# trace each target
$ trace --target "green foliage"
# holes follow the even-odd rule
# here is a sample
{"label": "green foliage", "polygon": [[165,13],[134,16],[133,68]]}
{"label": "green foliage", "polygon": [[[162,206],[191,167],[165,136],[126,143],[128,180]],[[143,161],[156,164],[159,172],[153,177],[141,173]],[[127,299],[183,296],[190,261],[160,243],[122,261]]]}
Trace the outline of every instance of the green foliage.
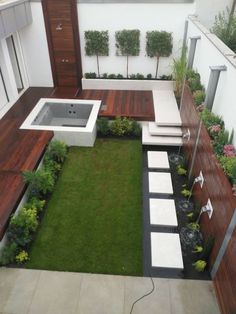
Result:
{"label": "green foliage", "polygon": [[144,75],[139,73],[136,74],[136,79],[139,80],[143,80],[144,79]]}
{"label": "green foliage", "polygon": [[61,141],[57,140],[52,140],[54,141],[51,141],[47,148],[46,155],[48,157],[52,160],[58,163],[62,163],[65,159],[67,154],[67,145]]}
{"label": "green foliage", "polygon": [[2,265],[4,266],[9,264],[13,262],[14,262],[16,253],[17,251],[17,244],[15,243],[8,243],[3,249],[2,254],[0,258],[0,265]]}
{"label": "green foliage", "polygon": [[30,198],[24,206],[24,208],[29,209],[34,208],[38,211],[36,212],[41,212],[43,209],[45,205],[46,201],[44,200],[40,200],[39,198],[33,197],[31,198]]}
{"label": "green foliage", "polygon": [[43,169],[46,171],[50,172],[52,175],[55,180],[57,176],[57,175],[61,169],[61,164],[51,159],[46,154],[43,162]]}
{"label": "green foliage", "polygon": [[200,229],[200,225],[198,223],[194,222],[190,223],[188,223],[187,226],[188,228],[195,231],[199,231]]}
{"label": "green foliage", "polygon": [[213,27],[211,31],[217,35],[227,46],[235,52],[236,52],[236,18],[235,14],[230,14],[230,12],[229,8],[226,8],[226,11],[221,12],[215,17],[215,21]]}
{"label": "green foliage", "polygon": [[131,134],[134,136],[139,137],[141,134],[142,130],[140,125],[137,121],[133,120],[132,121],[132,125]]}
{"label": "green foliage", "polygon": [[100,78],[99,60],[98,56],[108,56],[109,54],[109,40],[108,31],[94,31],[90,30],[92,31],[85,31],[85,51],[87,56],[96,56],[97,58],[97,67],[98,75]]}
{"label": "green foliage", "polygon": [[120,31],[117,31],[115,34],[116,41],[117,55],[126,56],[127,58],[126,73],[128,79],[128,57],[131,56],[137,56],[139,55],[140,47],[140,31],[138,30],[124,30]]}
{"label": "green foliage", "polygon": [[223,130],[219,132],[217,136],[214,137],[213,146],[214,151],[217,156],[218,154],[218,156],[223,154],[224,147],[227,143],[228,145],[229,136],[229,132],[227,130]]}
{"label": "green foliage", "polygon": [[24,250],[20,251],[16,256],[15,259],[18,264],[22,264],[29,260],[29,256],[27,252]]}
{"label": "green foliage", "polygon": [[42,169],[40,169],[36,171],[27,171],[23,172],[23,179],[25,183],[29,184],[29,192],[31,197],[36,197],[41,198],[39,197],[53,191],[54,185],[55,183],[53,175],[50,171]]}
{"label": "green foliage", "polygon": [[228,177],[232,184],[236,184],[236,157],[232,157],[220,156],[219,159],[221,165],[225,173]]}
{"label": "green foliage", "polygon": [[124,118],[118,117],[113,121],[111,122],[110,129],[112,134],[116,136],[122,136],[120,137],[131,134],[132,128],[132,121],[125,117]]}
{"label": "green foliage", "polygon": [[158,71],[159,59],[161,57],[169,57],[172,52],[173,44],[172,34],[165,31],[151,31],[146,33],[146,51],[148,56],[152,58],[152,57],[156,57],[157,62],[156,67],[155,79],[156,78],[157,78]]}
{"label": "green foliage", "polygon": [[173,79],[172,75],[161,75],[160,78],[160,80],[173,80]]}
{"label": "green foliage", "polygon": [[103,117],[98,119],[97,120],[97,124],[99,133],[104,136],[108,135],[110,133],[109,120],[109,119]]}
{"label": "green foliage", "polygon": [[196,90],[193,94],[193,98],[195,103],[197,106],[202,104],[204,101],[205,100],[205,96],[206,96],[204,91],[202,90]]}
{"label": "green foliage", "polygon": [[187,60],[186,53],[187,53],[186,49],[183,49],[183,52],[180,58],[178,59],[174,59],[173,61],[173,65],[172,69],[173,73],[172,74],[175,81],[175,85],[176,95],[177,97],[181,97],[182,90],[185,78],[187,71]]}
{"label": "green foliage", "polygon": [[108,77],[108,79],[116,79],[116,75],[114,74],[109,74]]}
{"label": "green foliage", "polygon": [[7,231],[7,235],[10,242],[13,242],[22,247],[29,243],[32,239],[32,233],[35,232],[38,226],[37,211],[35,208],[22,208],[17,215],[13,216],[11,219],[8,230]]}
{"label": "green foliage", "polygon": [[194,266],[195,270],[199,272],[203,272],[205,269],[207,264],[206,261],[202,260],[197,260],[196,262],[192,264]]}
{"label": "green foliage", "polygon": [[203,122],[207,129],[212,126],[215,125],[220,125],[223,130],[224,126],[224,122],[220,116],[216,115],[207,109],[204,109],[200,114],[200,116]]}
{"label": "green foliage", "polygon": [[150,80],[152,79],[152,74],[147,74],[147,79]]}
{"label": "green foliage", "polygon": [[96,79],[97,78],[97,74],[94,72],[88,72],[84,74],[86,79]]}
{"label": "green foliage", "polygon": [[185,169],[180,165],[179,164],[176,168],[178,176],[179,175],[186,175],[187,174],[187,170]]}
{"label": "green foliage", "polygon": [[182,195],[187,198],[190,197],[191,197],[192,194],[191,191],[185,188],[181,191],[181,193]]}
{"label": "green foliage", "polygon": [[116,78],[119,79],[123,79],[124,78],[122,74],[117,74]]}
{"label": "green foliage", "polygon": [[191,252],[194,253],[201,253],[203,251],[203,247],[198,245],[197,245],[193,248],[195,249]]}

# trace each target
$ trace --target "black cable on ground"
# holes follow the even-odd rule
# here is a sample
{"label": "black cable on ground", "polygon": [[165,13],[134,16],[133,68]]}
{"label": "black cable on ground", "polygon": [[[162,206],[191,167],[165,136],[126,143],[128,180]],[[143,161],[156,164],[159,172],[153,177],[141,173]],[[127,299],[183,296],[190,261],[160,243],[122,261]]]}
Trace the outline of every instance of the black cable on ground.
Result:
{"label": "black cable on ground", "polygon": [[132,314],[133,309],[135,304],[144,298],[148,296],[153,293],[155,289],[155,285],[152,277],[150,276],[151,281],[152,283],[152,287],[151,291],[145,294],[141,297],[134,301],[131,308],[130,314]]}

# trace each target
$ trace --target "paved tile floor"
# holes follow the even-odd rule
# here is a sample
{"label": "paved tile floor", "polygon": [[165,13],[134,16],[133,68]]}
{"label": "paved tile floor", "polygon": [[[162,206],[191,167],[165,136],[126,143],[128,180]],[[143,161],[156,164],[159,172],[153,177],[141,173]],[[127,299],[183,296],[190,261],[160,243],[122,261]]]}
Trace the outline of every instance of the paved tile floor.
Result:
{"label": "paved tile floor", "polygon": [[[73,314],[129,314],[133,302],[152,288],[150,278],[91,274],[60,272],[33,270],[0,268],[0,314],[7,314]],[[220,314],[213,290],[211,281],[200,281],[172,279],[164,279],[154,278],[155,288],[154,293],[137,303],[134,307],[132,314]]]}

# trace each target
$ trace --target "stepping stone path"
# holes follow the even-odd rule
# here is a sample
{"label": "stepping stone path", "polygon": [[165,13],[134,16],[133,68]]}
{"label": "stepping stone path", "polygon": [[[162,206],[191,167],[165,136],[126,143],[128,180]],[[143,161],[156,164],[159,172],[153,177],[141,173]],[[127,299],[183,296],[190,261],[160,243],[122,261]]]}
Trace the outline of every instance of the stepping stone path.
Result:
{"label": "stepping stone path", "polygon": [[165,233],[151,232],[151,253],[152,267],[158,267],[182,269],[184,268],[183,263],[179,234],[171,233]]}
{"label": "stepping stone path", "polygon": [[[157,232],[150,232],[151,248],[151,267],[158,268],[165,268],[179,270],[184,268],[179,233],[174,233],[178,224],[174,199],[167,199],[160,196],[156,198],[150,197],[149,200],[149,204],[150,224],[152,227],[152,231],[155,231],[155,227]],[[173,189],[171,175],[169,172],[163,172],[153,171],[156,170],[169,171],[170,167],[168,157],[168,153],[164,151],[148,151],[147,154],[148,168],[154,170],[148,172],[149,193],[165,194],[167,196],[173,194]]]}

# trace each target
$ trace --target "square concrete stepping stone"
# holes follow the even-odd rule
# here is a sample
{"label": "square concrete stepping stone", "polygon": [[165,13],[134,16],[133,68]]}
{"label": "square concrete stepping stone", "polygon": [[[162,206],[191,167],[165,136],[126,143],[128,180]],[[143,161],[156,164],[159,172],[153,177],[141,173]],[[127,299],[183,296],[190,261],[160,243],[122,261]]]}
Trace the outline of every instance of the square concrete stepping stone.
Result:
{"label": "square concrete stepping stone", "polygon": [[150,223],[153,225],[171,226],[175,227],[178,226],[175,204],[174,200],[164,199],[152,199],[152,197],[149,201],[150,209]]}
{"label": "square concrete stepping stone", "polygon": [[170,168],[169,163],[168,156],[167,152],[161,151],[149,151],[147,152],[148,162],[148,166],[149,168],[164,169],[168,169]]}
{"label": "square concrete stepping stone", "polygon": [[173,190],[171,178],[171,174],[170,173],[154,172],[150,172],[148,173],[149,179],[149,193],[156,193],[169,194],[173,194]]}
{"label": "square concrete stepping stone", "polygon": [[151,232],[151,259],[152,267],[158,267],[182,269],[184,268],[180,241],[179,234],[173,233],[165,233]]}

